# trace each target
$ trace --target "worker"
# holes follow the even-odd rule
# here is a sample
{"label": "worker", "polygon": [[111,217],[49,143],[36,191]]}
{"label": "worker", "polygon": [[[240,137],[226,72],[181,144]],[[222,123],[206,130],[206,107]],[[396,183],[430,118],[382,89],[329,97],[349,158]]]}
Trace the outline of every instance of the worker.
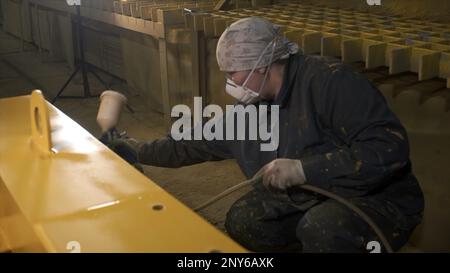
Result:
{"label": "worker", "polygon": [[279,105],[279,147],[274,151],[261,151],[258,141],[239,140],[229,141],[184,140],[176,141],[171,137],[136,144],[127,140],[117,141],[116,146],[125,145],[134,151],[138,161],[143,164],[164,167],[180,167],[208,161],[235,158],[246,177],[261,176],[263,183],[255,184],[252,190],[237,200],[226,214],[225,228],[230,237],[251,251],[266,252],[367,252],[368,242],[379,241],[372,229],[356,214],[340,203],[302,190],[298,186],[304,184],[317,186],[346,198],[365,212],[381,228],[394,250],[398,250],[407,242],[416,226],[421,222],[424,205],[423,194],[411,168],[407,133],[395,114],[390,110],[382,94],[367,79],[336,59],[303,54],[297,45],[283,36],[280,27],[262,18],[252,17],[239,20],[229,26],[219,38],[216,54],[219,67],[226,75],[227,83],[226,90],[244,104]]}

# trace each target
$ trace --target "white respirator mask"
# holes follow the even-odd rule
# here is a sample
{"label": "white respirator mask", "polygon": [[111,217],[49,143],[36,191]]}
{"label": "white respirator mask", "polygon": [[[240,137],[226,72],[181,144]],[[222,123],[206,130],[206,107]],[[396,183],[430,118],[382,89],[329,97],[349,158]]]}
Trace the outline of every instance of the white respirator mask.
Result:
{"label": "white respirator mask", "polygon": [[[271,65],[276,44],[276,40],[274,39],[266,46],[252,69],[244,82],[242,86],[235,83],[232,79],[226,78],[226,86],[225,88],[227,93],[241,102],[245,104],[252,104],[260,100],[260,93],[264,86],[270,69]],[[248,81],[251,77],[260,61],[264,55],[265,52],[268,48],[272,43],[272,50],[270,58],[269,65],[265,73],[263,81],[259,89],[259,92],[254,91],[246,87]]]}

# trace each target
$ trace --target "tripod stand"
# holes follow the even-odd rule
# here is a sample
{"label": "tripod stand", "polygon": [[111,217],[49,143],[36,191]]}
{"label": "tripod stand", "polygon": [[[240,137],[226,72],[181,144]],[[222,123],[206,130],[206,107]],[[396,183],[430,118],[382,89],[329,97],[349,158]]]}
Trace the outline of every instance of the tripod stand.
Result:
{"label": "tripod stand", "polygon": [[[78,47],[80,54],[80,59],[77,65],[75,70],[64,84],[55,97],[53,98],[51,104],[55,103],[58,98],[85,98],[96,97],[99,95],[95,96],[91,95],[90,90],[88,79],[88,72],[91,72],[105,87],[105,89],[109,89],[109,85],[104,81],[101,78],[93,69],[92,65],[85,62],[84,49],[82,27],[82,20],[80,8],[80,4],[75,5],[76,11],[76,32],[78,37],[77,42],[78,40]],[[65,89],[75,76],[80,70],[82,75],[83,87],[84,92],[83,96],[61,96],[61,95]]]}

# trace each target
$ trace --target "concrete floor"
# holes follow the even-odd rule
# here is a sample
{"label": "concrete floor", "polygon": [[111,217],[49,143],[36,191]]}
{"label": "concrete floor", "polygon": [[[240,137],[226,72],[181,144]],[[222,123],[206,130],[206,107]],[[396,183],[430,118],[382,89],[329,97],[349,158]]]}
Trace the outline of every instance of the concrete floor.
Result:
{"label": "concrete floor", "polygon": [[[25,51],[21,52],[21,43],[10,35],[0,32],[0,98],[23,95],[27,95],[34,89],[41,89],[47,100],[51,100],[73,71],[63,62],[51,61],[49,57],[40,53],[30,45],[25,45]],[[229,187],[245,179],[234,159],[220,162],[210,162],[177,169],[173,169],[145,166],[144,171],[147,176],[189,207],[194,207]],[[112,89],[123,93],[129,98],[129,104],[134,111],[124,110],[118,127],[119,131],[126,131],[128,135],[139,140],[153,140],[168,135],[163,125],[163,118],[162,114],[150,111],[144,104],[142,99],[128,88],[124,82],[110,77],[104,74],[100,74],[104,80],[110,82]],[[54,105],[95,136],[99,136],[100,130],[96,122],[96,116],[99,104],[98,98],[91,98],[87,99],[58,99]],[[223,231],[226,213],[233,202],[243,194],[246,190],[233,194],[201,212],[202,216]],[[64,91],[63,95],[82,95],[83,90],[80,72]],[[89,73],[89,81],[92,94],[100,94],[104,89],[102,84]]]}

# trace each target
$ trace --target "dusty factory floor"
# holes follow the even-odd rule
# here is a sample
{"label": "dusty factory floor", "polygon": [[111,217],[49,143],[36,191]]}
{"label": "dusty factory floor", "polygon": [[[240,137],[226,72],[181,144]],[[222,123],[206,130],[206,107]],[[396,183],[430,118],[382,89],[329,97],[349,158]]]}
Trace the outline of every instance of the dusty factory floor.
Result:
{"label": "dusty factory floor", "polygon": [[[47,100],[51,100],[71,74],[72,70],[64,63],[55,61],[43,53],[39,54],[36,48],[26,44],[23,52],[21,43],[10,35],[0,32],[0,98],[29,94],[34,89],[41,89]],[[229,187],[245,179],[234,160],[229,160],[220,162],[211,162],[178,169],[171,169],[145,166],[145,174],[151,179],[188,206],[194,207]],[[113,90],[121,91],[128,97],[130,105],[134,112],[124,109],[118,129],[139,140],[151,140],[163,137],[168,133],[164,130],[162,114],[149,111],[143,103],[140,97],[127,88],[126,84],[117,79],[112,78],[100,73],[103,79],[110,83]],[[54,105],[95,136],[99,136],[100,130],[96,122],[96,116],[99,104],[98,98],[88,99],[58,99]],[[224,231],[223,225],[226,213],[231,205],[243,192],[228,196],[218,203],[202,211],[202,215],[210,222]],[[82,95],[83,90],[81,76],[79,72],[75,78],[62,95]],[[89,81],[92,94],[100,94],[104,89],[103,85],[89,73]]]}

